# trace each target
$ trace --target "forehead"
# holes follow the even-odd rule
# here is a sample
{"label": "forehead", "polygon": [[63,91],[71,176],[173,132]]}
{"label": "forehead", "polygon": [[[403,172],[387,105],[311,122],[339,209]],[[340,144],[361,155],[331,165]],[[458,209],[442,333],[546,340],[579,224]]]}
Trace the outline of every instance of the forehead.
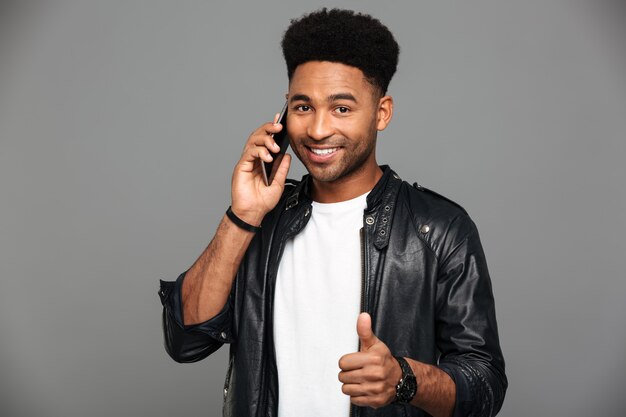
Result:
{"label": "forehead", "polygon": [[310,61],[298,66],[295,71],[289,84],[289,91],[290,95],[297,94],[305,94],[314,99],[317,95],[323,98],[338,92],[347,92],[351,93],[356,97],[361,97],[372,94],[373,88],[360,69],[345,64],[325,61]]}

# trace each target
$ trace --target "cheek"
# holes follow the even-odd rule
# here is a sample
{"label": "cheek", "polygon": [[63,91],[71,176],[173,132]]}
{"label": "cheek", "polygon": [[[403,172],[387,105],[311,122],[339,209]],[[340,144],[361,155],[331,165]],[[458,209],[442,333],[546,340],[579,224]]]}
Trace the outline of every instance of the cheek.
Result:
{"label": "cheek", "polygon": [[368,118],[363,117],[358,119],[348,120],[344,123],[342,123],[337,126],[337,130],[346,137],[353,139],[357,147],[363,147],[370,137],[376,134],[376,125]]}
{"label": "cheek", "polygon": [[287,132],[290,137],[297,137],[301,136],[302,132],[306,132],[306,125],[301,117],[293,117],[287,121]]}

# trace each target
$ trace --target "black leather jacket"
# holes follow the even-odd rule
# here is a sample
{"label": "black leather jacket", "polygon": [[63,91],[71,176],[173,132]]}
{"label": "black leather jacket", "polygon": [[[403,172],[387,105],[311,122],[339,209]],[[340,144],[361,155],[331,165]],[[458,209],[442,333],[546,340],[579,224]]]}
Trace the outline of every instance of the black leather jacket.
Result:
{"label": "black leather jacket", "polygon": [[[402,180],[386,165],[383,176],[368,196],[362,231],[362,311],[370,312],[374,332],[394,354],[437,365],[455,380],[457,394],[454,416],[494,416],[501,407],[507,386],[503,359],[499,343],[490,278],[476,227],[465,211],[458,205],[416,184],[412,186]],[[163,306],[163,326],[166,351],[177,362],[193,362],[205,358],[226,343],[230,343],[230,360],[224,388],[224,417],[277,416],[278,378],[274,348],[272,314],[275,283],[279,263],[286,241],[301,231],[310,217],[309,182],[306,175],[301,182],[289,182],[277,207],[264,218],[261,231],[254,238],[240,267],[228,302],[217,316],[201,324],[189,326],[182,325],[181,288],[184,273],[175,281],[161,281],[160,295]],[[425,416],[425,412],[409,405],[392,404],[377,410],[352,406],[351,414],[355,416]]]}

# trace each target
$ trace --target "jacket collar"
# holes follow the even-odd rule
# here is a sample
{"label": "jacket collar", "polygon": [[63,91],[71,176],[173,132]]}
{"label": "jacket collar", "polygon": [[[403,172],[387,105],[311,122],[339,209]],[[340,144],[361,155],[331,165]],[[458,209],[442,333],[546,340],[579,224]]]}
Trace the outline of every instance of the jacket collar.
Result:
{"label": "jacket collar", "polygon": [[366,200],[367,202],[367,210],[371,210],[388,197],[389,193],[393,192],[396,187],[394,185],[399,179],[398,175],[387,165],[380,166],[383,171],[383,175],[382,176],[368,195]]}
{"label": "jacket collar", "polygon": [[366,228],[372,238],[375,247],[380,250],[387,246],[391,235],[390,231],[396,204],[399,187],[402,182],[400,178],[392,169],[385,165],[380,167],[383,168],[383,175],[367,197],[367,205],[366,214],[372,218],[373,222],[371,225],[366,221]]}
{"label": "jacket collar", "polygon": [[[367,197],[367,211],[371,210],[383,201],[387,201],[392,195],[401,181],[398,175],[387,165],[382,165],[379,167],[383,170],[383,174]],[[311,178],[309,174],[305,174],[302,178],[300,182],[290,194],[287,198],[287,201],[285,209],[288,210],[301,203],[308,204],[312,201],[311,194]]]}
{"label": "jacket collar", "polygon": [[[387,246],[390,238],[390,231],[399,188],[402,181],[398,175],[387,165],[382,165],[383,175],[368,195],[366,200],[367,206],[364,215],[365,222],[364,226],[367,232],[371,237],[376,248],[380,250]],[[307,174],[303,176],[301,181],[289,195],[286,201],[285,210],[289,210],[299,205],[301,208],[306,207],[310,207],[312,199],[310,198],[311,180],[310,175]],[[310,209],[306,209],[304,217],[308,217],[308,213]]]}

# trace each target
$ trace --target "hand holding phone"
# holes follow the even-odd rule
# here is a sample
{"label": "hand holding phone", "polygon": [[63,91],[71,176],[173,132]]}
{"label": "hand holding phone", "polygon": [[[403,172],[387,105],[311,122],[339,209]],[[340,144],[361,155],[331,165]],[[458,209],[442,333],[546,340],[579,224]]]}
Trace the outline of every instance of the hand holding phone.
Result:
{"label": "hand holding phone", "polygon": [[[234,169],[231,184],[232,210],[239,218],[252,225],[260,224],[265,215],[274,208],[283,192],[283,186],[290,164],[291,156],[284,154],[288,144],[285,125],[285,106],[274,122],[265,123],[252,132],[247,141],[240,158]],[[277,122],[281,119],[282,114],[282,126],[277,126]],[[274,182],[268,182],[269,178]]]}
{"label": "hand holding phone", "polygon": [[280,148],[280,151],[276,153],[270,151],[273,159],[272,162],[268,162],[262,161],[263,170],[262,168],[264,181],[266,186],[269,186],[272,182],[279,166],[289,145],[286,122],[287,120],[287,115],[288,101],[286,101],[280,113],[277,123],[281,123],[282,127],[281,131],[272,135],[273,139]]}

